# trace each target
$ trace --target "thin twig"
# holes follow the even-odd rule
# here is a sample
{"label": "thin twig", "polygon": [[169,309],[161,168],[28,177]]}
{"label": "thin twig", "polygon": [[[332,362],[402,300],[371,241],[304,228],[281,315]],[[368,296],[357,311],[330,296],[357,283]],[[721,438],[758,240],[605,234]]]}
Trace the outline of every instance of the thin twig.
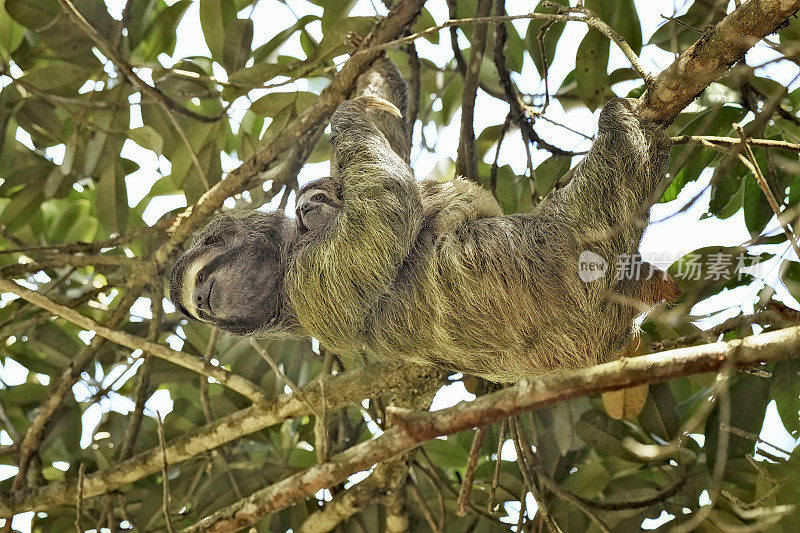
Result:
{"label": "thin twig", "polygon": [[490,191],[497,199],[497,189],[498,181],[497,183],[498,165],[500,152],[511,122],[512,115],[511,111],[506,117],[500,131],[493,163],[490,172]]}
{"label": "thin twig", "polygon": [[[534,129],[532,119],[541,112],[533,109],[523,102],[516,86],[511,79],[510,72],[506,64],[505,44],[507,40],[507,31],[504,24],[496,25],[493,59],[498,72],[500,84],[503,88],[514,122],[519,126],[526,149],[529,173],[533,178],[533,168],[528,145],[532,143],[538,147],[549,151],[554,155],[560,155],[571,156],[576,154],[559,148],[542,139]],[[497,6],[497,14],[504,12],[503,2],[499,2]]]}
{"label": "thin twig", "polygon": [[[199,384],[202,408],[206,419],[206,423],[212,423],[215,417],[212,409],[209,394],[208,380],[206,376],[199,376]],[[206,364],[210,364],[210,361],[215,351],[217,342],[220,336],[220,330],[216,327],[212,327],[207,347],[203,359]]]}
{"label": "thin twig", "polygon": [[[474,109],[480,76],[480,69],[483,59],[488,27],[486,24],[477,24],[474,30],[471,41],[471,50],[469,66],[466,73],[462,97],[460,138],[456,166],[456,173],[476,183],[479,183],[478,166],[478,159],[475,145],[474,122]],[[492,0],[479,0],[477,7],[477,18],[482,18],[490,13]],[[457,49],[457,43],[453,41],[453,47]]]}
{"label": "thin twig", "polygon": [[796,256],[800,259],[800,248],[797,243],[796,238],[781,216],[781,209],[768,185],[764,176],[749,145],[748,139],[742,128],[737,122],[732,125],[742,141],[747,157],[739,153],[738,158],[755,174],[758,184],[761,189],[790,243],[795,252]]}
{"label": "thin twig", "polygon": [[636,53],[632,49],[625,39],[613,29],[595,13],[593,11],[582,6],[571,8],[546,0],[541,4],[545,7],[550,7],[556,9],[560,12],[571,12],[582,13],[587,16],[586,23],[599,31],[610,40],[616,44],[630,62],[632,67],[645,82],[646,85],[650,85],[654,80],[653,76],[645,69]]}
{"label": "thin twig", "polygon": [[425,468],[417,461],[415,460],[413,464],[415,471],[421,472],[427,479],[431,487],[437,493],[439,519],[440,529],[443,530],[445,526],[446,517],[445,502],[445,497],[440,485],[437,482],[436,478]]}
{"label": "thin twig", "polygon": [[281,370],[268,353],[267,351],[258,344],[255,338],[251,338],[250,343],[251,345],[256,351],[267,363],[271,367],[278,377],[286,383],[309,407],[316,416],[321,416],[316,408],[310,400],[305,396],[300,388]]}
{"label": "thin twig", "polygon": [[171,533],[175,533],[170,511],[170,501],[169,478],[168,473],[169,467],[165,445],[165,441],[163,429],[163,423],[161,417],[160,412],[156,412],[158,438],[161,451],[162,465],[162,484],[163,492],[162,509],[165,519],[167,530]]}
{"label": "thin twig", "polygon": [[531,445],[519,421],[519,417],[515,417],[517,434],[527,466],[535,471],[539,479],[543,482],[545,487],[562,499],[571,503],[585,514],[592,520],[603,533],[610,533],[610,529],[598,515],[579,497],[564,488],[546,471],[538,457],[533,453]]}
{"label": "thin twig", "polygon": [[710,504],[700,508],[686,521],[675,526],[673,530],[679,533],[687,533],[693,530],[703,522],[714,507],[720,492],[728,460],[730,433],[721,429],[725,425],[729,425],[731,414],[730,389],[730,378],[734,370],[738,350],[734,350],[729,358],[717,373],[714,396],[718,398],[719,420],[719,430],[717,436],[716,454],[711,477],[712,484],[708,489]]}
{"label": "thin twig", "polygon": [[315,444],[315,450],[318,463],[323,463],[328,461],[330,455],[329,444],[329,437],[327,429],[327,413],[325,393],[325,382],[320,380],[321,411],[321,415],[315,416],[314,430]]}
{"label": "thin twig", "polygon": [[15,426],[8,416],[3,406],[2,402],[0,402],[0,422],[2,422],[6,431],[11,439],[16,443],[21,439],[21,435],[17,430]]}
{"label": "thin twig", "polygon": [[495,512],[494,505],[494,501],[499,481],[502,459],[502,448],[505,441],[508,429],[508,419],[504,419],[500,424],[500,428],[498,437],[498,441],[496,453],[495,466],[492,482],[488,498],[487,509],[490,512]]}
{"label": "thin twig", "polygon": [[656,352],[694,345],[701,343],[714,342],[720,335],[743,328],[752,324],[767,325],[777,325],[786,326],[800,323],[800,312],[777,302],[770,302],[765,310],[759,311],[753,314],[733,317],[707,330],[689,334],[676,338],[657,341],[650,344],[650,351]]}
{"label": "thin twig", "polygon": [[[133,456],[133,452],[139,433],[144,414],[145,404],[151,393],[150,378],[152,371],[152,356],[146,355],[144,361],[138,371],[138,380],[135,393],[134,406],[118,457],[118,461],[124,461]],[[151,293],[151,309],[152,317],[148,330],[147,338],[152,342],[157,341],[160,333],[163,316],[163,309],[161,296],[163,287],[159,284],[157,289]]]}
{"label": "thin twig", "polygon": [[412,146],[414,128],[418,117],[420,100],[421,86],[421,65],[415,43],[409,43],[406,48],[409,59],[410,78],[409,79],[409,107],[407,121],[407,136],[408,146]]}
{"label": "thin twig", "polygon": [[71,0],[59,0],[59,2],[72,21],[91,39],[104,55],[110,59],[125,75],[132,83],[145,92],[151,95],[157,101],[167,107],[196,120],[203,122],[217,122],[223,115],[213,117],[205,116],[194,112],[182,106],[165,95],[158,89],[144,82],[133,70],[132,66],[119,54],[115,48],[102,37],[99,33],[83,16],[75,7]]}
{"label": "thin twig", "polygon": [[198,158],[197,154],[184,129],[171,110],[177,111],[196,120],[207,122],[216,122],[223,116],[224,112],[219,117],[207,117],[196,113],[173,101],[156,88],[143,81],[133,70],[131,66],[119,54],[91,25],[75,7],[70,0],[58,0],[62,7],[72,20],[125,75],[131,83],[156,100],[162,108],[173,126],[184,143],[195,167],[206,189],[210,188],[208,177]]}
{"label": "thin twig", "polygon": [[443,530],[441,528],[437,523],[418,485],[413,479],[409,479],[408,483],[407,483],[411,491],[418,503],[424,517],[433,531],[438,533]]}
{"label": "thin twig", "polygon": [[531,493],[538,505],[542,518],[552,530],[558,533],[562,533],[562,531],[550,513],[547,505],[534,479],[532,466],[527,463],[527,459],[520,438],[520,424],[515,416],[509,422],[512,438],[516,449],[518,465],[526,486]]}
{"label": "thin twig", "polygon": [[720,430],[728,432],[743,438],[746,438],[752,440],[758,444],[760,443],[771,447],[779,452],[784,454],[788,457],[792,455],[792,452],[771,443],[762,439],[757,435],[755,434],[730,425],[725,423],[720,423]]}
{"label": "thin twig", "polygon": [[259,388],[251,382],[243,377],[232,373],[223,368],[207,364],[197,358],[136,336],[104,326],[75,310],[56,303],[41,294],[23,287],[8,279],[0,278],[0,290],[14,293],[33,304],[46,310],[86,330],[95,331],[97,335],[113,342],[134,350],[141,349],[153,355],[198,373],[215,379],[226,386],[255,402],[262,402],[264,398],[263,394]]}
{"label": "thin twig", "polygon": [[466,505],[469,500],[474,480],[475,471],[480,453],[487,431],[487,426],[482,426],[476,430],[470,452],[466,470],[461,486],[457,502],[456,515],[462,517],[466,515]]}
{"label": "thin twig", "polygon": [[[672,143],[677,145],[693,143],[702,144],[709,143],[716,145],[730,147],[734,147],[741,144],[741,139],[730,137],[687,135],[671,137]],[[747,145],[755,147],[769,149],[771,148],[796,152],[800,152],[800,144],[791,143],[787,141],[767,139],[756,139],[748,138]]]}
{"label": "thin twig", "polygon": [[76,517],[75,526],[78,533],[84,533],[83,516],[84,491],[85,473],[85,464],[81,463],[79,467],[78,478],[78,494],[76,506]]}

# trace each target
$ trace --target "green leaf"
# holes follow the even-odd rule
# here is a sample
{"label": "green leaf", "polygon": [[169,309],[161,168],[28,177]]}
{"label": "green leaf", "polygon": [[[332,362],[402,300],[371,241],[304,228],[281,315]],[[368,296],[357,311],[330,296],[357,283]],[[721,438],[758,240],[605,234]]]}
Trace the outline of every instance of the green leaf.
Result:
{"label": "green leaf", "polygon": [[787,431],[796,439],[800,436],[800,361],[795,359],[776,363],[772,372],[773,376],[770,394],[775,400],[778,412]]}
{"label": "green leaf", "polygon": [[759,186],[755,176],[749,176],[744,179],[744,198],[743,203],[745,223],[750,234],[754,237],[760,234],[764,229],[774,214],[763,192]]}
{"label": "green leaf", "polygon": [[700,2],[692,2],[687,12],[683,15],[676,17],[676,21],[665,21],[657,31],[650,37],[649,44],[653,44],[665,50],[676,53],[681,53],[702,37],[706,27],[715,23],[726,15],[726,5],[716,3],[707,5]]}
{"label": "green leaf", "polygon": [[587,0],[585,6],[595,12],[599,17],[624,38],[633,51],[637,54],[641,52],[642,40],[641,25],[638,17],[638,13],[633,0]]}
{"label": "green leaf", "polygon": [[15,230],[29,223],[32,217],[32,211],[38,208],[43,199],[41,188],[34,186],[30,186],[23,189],[12,197],[10,202],[5,206],[0,214],[0,224],[6,226],[8,230]]}
{"label": "green leaf", "polygon": [[[528,26],[525,39],[532,59],[540,75],[544,76],[544,63],[539,40],[540,32],[547,22],[546,20],[540,20],[532,19]],[[548,65],[552,65],[557,45],[564,28],[565,24],[560,22],[556,22],[550,24],[542,40]],[[552,13],[553,9],[545,9],[540,1],[534,11],[536,13]],[[569,0],[557,0],[556,3],[569,7]]]}
{"label": "green leaf", "polygon": [[[232,74],[229,78],[229,82],[233,84],[240,84],[250,86],[256,86],[265,83],[286,69],[285,65],[275,63],[257,62],[253,66],[240,69]],[[241,94],[246,93],[249,88],[238,91]]]}
{"label": "green leaf", "polygon": [[144,36],[134,52],[134,57],[145,62],[154,61],[162,53],[171,54],[174,49],[176,38],[176,29],[186,11],[191,4],[191,0],[181,0],[161,11],[143,34]]}
{"label": "green leaf", "polygon": [[567,172],[570,168],[571,158],[563,156],[552,156],[540,164],[534,171],[534,176],[536,187],[536,193],[543,197],[551,192],[557,180]]}
{"label": "green leaf", "polygon": [[565,456],[568,452],[578,450],[586,446],[575,430],[575,425],[585,412],[591,409],[591,404],[588,398],[584,397],[573,400],[558,403],[553,406],[552,411],[553,417],[551,430],[559,449],[560,455]]}
{"label": "green leaf", "polygon": [[277,57],[277,51],[295,32],[309,24],[311,22],[319,19],[319,17],[312,15],[303,15],[293,26],[281,31],[266,43],[260,46],[254,51],[252,55],[255,61],[254,67],[265,62],[274,62]]}
{"label": "green leaf", "polygon": [[596,410],[591,410],[586,412],[576,424],[575,428],[578,434],[588,446],[615,456],[630,460],[635,458],[622,444],[622,440],[626,435],[625,426],[623,422],[612,419],[603,412]]}
{"label": "green leaf", "polygon": [[80,200],[75,202],[66,209],[52,226],[51,231],[48,237],[48,242],[55,243],[90,242],[94,238],[98,225],[97,220],[91,216],[91,206],[88,200]]}
{"label": "green leaf", "polygon": [[[419,16],[416,21],[412,31],[416,33],[420,32],[428,28],[436,26],[435,20],[427,8],[423,8]],[[435,32],[424,36],[425,39],[434,44],[439,44],[439,32]]]}
{"label": "green leaf", "polygon": [[[671,152],[670,171],[674,178],[662,196],[661,203],[674,200],[686,184],[697,179],[716,157],[716,152],[712,149],[701,147],[695,144],[689,144],[674,147]],[[696,114],[684,113],[676,122],[679,128],[679,135],[724,135],[731,132],[731,123],[740,121],[746,113],[740,106],[727,105],[708,109]]]}
{"label": "green leaf", "polygon": [[730,171],[726,176],[718,176],[715,168],[710,202],[709,211],[720,219],[725,219],[734,215],[743,205],[744,200],[745,182],[742,176]]}
{"label": "green leaf", "polygon": [[656,435],[665,441],[669,441],[675,437],[680,427],[680,421],[676,409],[677,403],[668,385],[663,383],[650,384],[648,397],[644,407],[638,418],[643,430],[649,434]]}
{"label": "green leaf", "polygon": [[250,111],[261,117],[275,117],[281,111],[294,105],[297,98],[297,92],[279,92],[267,94],[255,101],[250,107]]}
{"label": "green leaf", "polygon": [[228,72],[233,72],[237,71],[243,67],[250,57],[253,37],[253,22],[249,19],[235,19],[226,25],[225,32],[224,50],[222,58],[222,63]]}
{"label": "green leaf", "polygon": [[324,13],[321,20],[323,34],[326,35],[334,30],[334,26],[345,19],[354,5],[356,4],[356,0],[326,0],[321,4],[324,8]]}
{"label": "green leaf", "polygon": [[794,261],[784,260],[780,267],[781,279],[786,287],[794,298],[797,299],[800,297],[800,264]]}
{"label": "green leaf", "polygon": [[463,469],[467,458],[467,451],[459,446],[453,437],[449,437],[446,439],[436,439],[426,442],[423,447],[434,463],[440,467]]}
{"label": "green leaf", "polygon": [[[351,17],[339,21],[326,31],[324,30],[323,38],[320,43],[315,56],[308,59],[316,62],[324,60],[334,56],[339,52],[345,51],[349,46],[344,43],[349,33],[364,37],[369,33],[375,23],[374,19],[370,17]],[[325,13],[328,13],[327,6]],[[323,18],[323,28],[325,23]]]}
{"label": "green leaf", "polygon": [[733,247],[709,246],[689,252],[669,267],[668,272],[673,276],[684,293],[687,301],[700,301],[719,292],[726,287],[730,288],[748,283],[752,276],[743,273],[740,267],[760,263],[761,257],[747,255],[747,249],[743,247]]}
{"label": "green leaf", "polygon": [[22,42],[25,35],[25,28],[12,19],[5,7],[3,2],[0,6],[0,57],[6,63],[11,62],[11,55]]}
{"label": "green leaf", "polygon": [[226,38],[226,13],[235,8],[231,0],[199,0],[199,9],[201,26],[205,40],[213,58],[220,62],[223,58]]}
{"label": "green leaf", "polygon": [[51,22],[61,11],[57,0],[38,0],[33,2],[28,0],[5,0],[5,10],[11,17],[22,25],[28,28],[33,29],[39,28]]}
{"label": "green leaf", "polygon": [[153,128],[149,126],[140,126],[142,127],[132,129],[128,131],[128,136],[138,144],[144,148],[151,150],[161,156],[164,142],[163,137]]}
{"label": "green leaf", "polygon": [[128,211],[127,192],[123,173],[117,164],[111,164],[104,168],[97,184],[96,192],[97,200],[95,204],[99,220],[108,231],[122,233],[125,229],[127,223]]}
{"label": "green leaf", "polygon": [[576,58],[575,78],[579,95],[588,108],[593,111],[605,103],[613,94],[610,88],[610,79],[608,72],[609,41],[604,36],[594,29],[590,29],[579,46]]}
{"label": "green leaf", "polygon": [[575,472],[570,474],[563,483],[564,488],[583,498],[594,498],[600,495],[612,477],[610,472],[603,465],[601,461],[596,460],[583,463]]}

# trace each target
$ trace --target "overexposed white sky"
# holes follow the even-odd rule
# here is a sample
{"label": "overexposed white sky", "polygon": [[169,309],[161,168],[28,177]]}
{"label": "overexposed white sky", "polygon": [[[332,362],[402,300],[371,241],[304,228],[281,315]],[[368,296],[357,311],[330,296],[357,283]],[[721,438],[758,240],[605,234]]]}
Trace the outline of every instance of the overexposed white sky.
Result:
{"label": "overexposed white sky", "polygon": [[[687,185],[677,200],[653,207],[652,223],[645,234],[640,251],[662,265],[698,248],[711,245],[739,245],[749,239],[741,211],[728,220],[700,219],[708,209],[709,191],[705,192],[693,206],[675,216],[682,206],[707,186],[711,174],[706,171],[698,182]],[[783,246],[759,249],[778,254],[763,270],[764,281],[719,295],[697,305],[693,310],[694,315],[715,315],[701,323],[706,327],[742,312],[752,312],[755,298],[765,281],[778,290],[778,297],[791,306],[800,307],[781,284],[777,274],[781,258],[796,260]],[[252,18],[254,25],[254,49],[307,13],[322,15],[322,8],[304,0],[261,0],[253,10],[246,8],[239,16]],[[425,125],[426,139],[437,148],[431,153],[419,148],[421,139],[418,124],[415,133],[412,164],[419,179],[448,166],[440,163],[456,158],[461,114],[456,114],[451,124],[438,131],[431,125]],[[139,163],[141,168],[126,178],[130,206],[135,206],[147,195],[153,184],[171,169],[168,161],[128,140],[121,155]],[[168,67],[184,57],[211,55],[200,30],[199,2],[194,1],[179,26],[177,46],[172,57],[161,56],[162,62]],[[549,74],[549,90],[555,92],[566,75],[574,68],[576,51],[587,28],[583,23],[567,23]],[[645,42],[665,22],[661,15],[670,16],[684,12],[690,3],[679,0],[636,0]],[[785,61],[768,63],[776,54],[761,44],[747,54],[746,61],[751,66],[767,64],[762,70],[778,82],[787,84],[798,77],[798,66]],[[85,411],[83,418],[84,432],[81,445],[91,445],[92,433],[103,413],[112,410],[128,413],[132,402],[113,394]],[[596,127],[596,115],[583,108],[565,112],[556,101],[551,101],[546,117],[592,136]],[[479,92],[476,104],[475,133],[501,122],[508,111],[505,104]],[[589,145],[584,138],[546,121],[538,121],[537,133],[555,145],[570,150],[585,150]],[[773,402],[769,407],[761,438],[787,449],[792,449],[797,443],[782,426]],[[518,134],[512,131],[501,148],[500,163],[509,165],[520,175],[526,171],[524,148]],[[423,39],[416,40],[419,54],[441,66],[452,57],[448,30],[440,31],[440,44],[434,45]],[[145,222],[152,224],[168,210],[187,205],[184,197],[172,195],[155,198],[144,211]],[[657,74],[673,61],[673,55],[651,46],[644,46],[641,55],[643,66]],[[531,61],[526,58],[522,73],[513,77],[524,93],[542,92],[541,80]],[[442,389],[435,399],[433,409],[439,409],[473,397],[458,383]],[[9,358],[0,371],[0,377],[11,386],[27,380],[27,371]],[[359,0],[350,15],[384,15],[387,11],[378,0]],[[167,391],[157,391],[147,404],[150,411],[158,410],[164,415],[173,408]],[[425,4],[438,24],[448,19],[445,0],[430,0]],[[327,163],[306,166],[300,174],[300,183],[328,174]],[[508,14],[521,14],[529,11],[536,3],[525,0],[506,0]],[[319,81],[300,81],[274,90],[279,92],[299,90],[320,91]],[[609,70],[630,65],[623,54],[612,43]],[[296,33],[282,49],[282,53],[304,58]],[[249,105],[245,97],[232,105],[233,128]],[[93,379],[109,383],[125,369],[116,369],[103,376],[100,366],[93,370]],[[105,0],[112,16],[119,18],[126,0]],[[28,532],[32,513],[15,516],[13,526]],[[148,300],[140,299],[132,312],[145,317],[149,316]],[[141,117],[134,96],[130,128],[141,126]],[[92,392],[79,383],[74,389],[75,398],[86,400]],[[48,149],[47,155],[60,163],[64,153],[64,146]],[[223,153],[223,171],[229,171],[241,163]],[[317,39],[322,37],[320,22],[314,22],[307,28]],[[625,82],[615,87],[617,94],[623,97],[634,84]],[[0,466],[0,479],[15,474],[15,467]],[[528,24],[526,19],[513,22],[523,38]],[[550,154],[534,150],[534,167]],[[223,80],[228,77],[221,67],[214,65],[214,75]],[[254,100],[271,91],[254,89],[249,96]],[[768,227],[771,234],[781,229],[774,217]],[[514,458],[513,447],[503,449],[504,458]],[[6,432],[1,431],[0,443],[7,444],[10,440]],[[119,382],[119,386],[136,372],[134,367]],[[18,140],[29,143],[25,133],[20,131]],[[139,75],[148,80],[151,73],[144,69]],[[528,501],[529,510],[535,509],[535,503]],[[493,150],[488,155],[490,161],[495,155]]]}

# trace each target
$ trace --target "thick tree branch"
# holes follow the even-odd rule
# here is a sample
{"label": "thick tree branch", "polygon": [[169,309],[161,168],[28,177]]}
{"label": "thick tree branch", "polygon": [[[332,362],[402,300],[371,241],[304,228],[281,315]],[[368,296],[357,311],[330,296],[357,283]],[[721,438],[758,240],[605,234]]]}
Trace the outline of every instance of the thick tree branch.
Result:
{"label": "thick tree branch", "polygon": [[395,425],[374,440],[362,443],[332,457],[330,461],[289,477],[215,513],[191,527],[184,529],[184,533],[215,532],[235,530],[256,522],[268,514],[300,501],[319,490],[344,481],[350,475],[413,448],[424,441],[492,423],[513,415],[576,397],[648,383],[654,383],[697,373],[717,371],[725,364],[741,367],[796,357],[800,348],[800,326],[731,341],[619,360],[585,369],[546,376],[533,381],[524,380],[517,385],[479,398],[470,403],[460,403],[454,407],[433,412],[392,409],[390,414]]}
{"label": "thick tree branch", "polygon": [[[293,393],[274,398],[219,419],[212,423],[185,434],[166,444],[167,461],[174,465],[249,434],[286,420],[311,413],[308,403]],[[384,367],[380,373],[373,368],[365,368],[314,381],[301,388],[304,394],[311,403],[321,404],[321,382],[324,381],[324,391],[326,404],[329,410],[335,410],[374,395],[392,391],[409,390],[409,383],[416,383],[439,376],[439,371],[410,365],[398,365],[393,367]],[[111,467],[86,475],[85,494],[87,498],[110,492],[156,472],[161,468],[161,449],[156,447],[136,455]],[[0,515],[7,515],[32,510],[43,510],[49,507],[74,502],[77,495],[77,486],[75,480],[30,490],[1,494],[0,499]]]}
{"label": "thick tree branch", "polygon": [[800,8],[800,0],[748,0],[713,27],[688,49],[669,67],[658,75],[643,97],[639,111],[643,118],[662,123],[668,124],[712,82],[722,75],[754,45],[763,38],[773,32]]}
{"label": "thick tree branch", "polygon": [[244,378],[185,353],[176,351],[143,338],[110,328],[102,325],[73,309],[56,303],[41,294],[22,287],[10,280],[0,278],[0,290],[7,291],[18,295],[27,301],[73,323],[83,329],[96,332],[100,336],[115,343],[133,350],[140,349],[167,361],[198,373],[215,379],[225,386],[241,394],[254,402],[260,402],[264,400],[264,396],[256,385]]}

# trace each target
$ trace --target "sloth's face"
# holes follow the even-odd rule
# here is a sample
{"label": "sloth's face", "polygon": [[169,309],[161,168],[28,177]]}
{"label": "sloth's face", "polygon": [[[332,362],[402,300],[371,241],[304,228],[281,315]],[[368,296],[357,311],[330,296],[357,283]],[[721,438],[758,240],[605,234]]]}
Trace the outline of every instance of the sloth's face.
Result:
{"label": "sloth's face", "polygon": [[286,266],[286,251],[293,235],[290,229],[291,223],[282,213],[266,213],[254,212],[245,217],[239,218],[228,216],[217,217],[201,234],[192,246],[178,261],[172,271],[170,283],[170,297],[178,309],[188,317],[214,325],[233,334],[246,335],[267,329],[281,319],[283,277]]}
{"label": "sloth's face", "polygon": [[330,225],[340,209],[341,201],[331,195],[330,191],[317,187],[313,187],[301,193],[296,203],[296,214],[300,227],[301,231],[310,231],[326,227]]}
{"label": "sloth's face", "polygon": [[340,179],[332,177],[324,177],[306,184],[298,191],[296,203],[297,230],[307,239],[312,235],[319,235],[319,231],[323,230],[331,225],[342,208],[343,202],[342,184]]}

